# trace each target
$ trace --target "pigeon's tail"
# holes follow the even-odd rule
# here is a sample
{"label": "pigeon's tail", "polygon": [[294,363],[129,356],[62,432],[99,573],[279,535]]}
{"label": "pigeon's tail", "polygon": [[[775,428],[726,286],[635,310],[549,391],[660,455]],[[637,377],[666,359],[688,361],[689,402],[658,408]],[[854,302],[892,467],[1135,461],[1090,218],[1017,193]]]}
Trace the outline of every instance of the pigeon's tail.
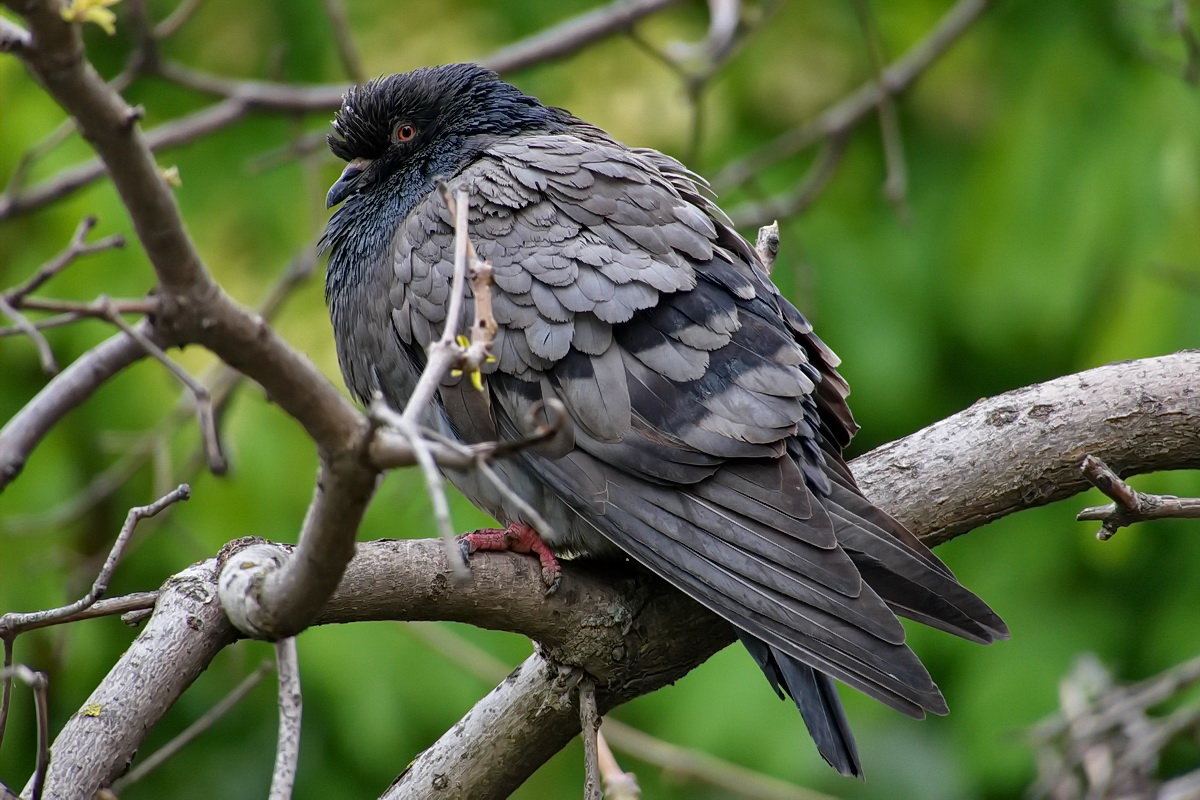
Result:
{"label": "pigeon's tail", "polygon": [[789,696],[793,699],[822,757],[842,775],[862,777],[862,769],[855,741],[832,679],[748,634],[739,631],[739,637],[781,698]]}

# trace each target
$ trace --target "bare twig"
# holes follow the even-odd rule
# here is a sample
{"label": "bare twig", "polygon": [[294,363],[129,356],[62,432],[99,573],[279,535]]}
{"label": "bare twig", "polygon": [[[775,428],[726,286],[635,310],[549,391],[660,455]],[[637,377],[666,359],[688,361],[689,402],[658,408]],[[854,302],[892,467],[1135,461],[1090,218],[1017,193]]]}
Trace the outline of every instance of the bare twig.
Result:
{"label": "bare twig", "polygon": [[1099,458],[1089,455],[1084,457],[1080,465],[1081,472],[1097,488],[1116,502],[1104,506],[1084,508],[1076,516],[1077,521],[1094,520],[1102,521],[1101,529],[1097,533],[1097,538],[1102,542],[1112,538],[1120,528],[1151,519],[1179,518],[1200,519],[1200,498],[1181,498],[1170,495],[1152,495],[1135,490],[1125,482]]}
{"label": "bare twig", "polygon": [[52,376],[58,373],[59,367],[49,343],[37,327],[23,314],[14,307],[4,295],[0,294],[0,313],[6,316],[14,323],[14,327],[33,341],[36,347],[43,372],[48,376]]}
{"label": "bare twig", "polygon": [[603,800],[603,787],[600,769],[597,740],[601,720],[596,705],[595,682],[588,676],[584,675],[579,681],[578,690],[581,730],[584,752],[585,781],[584,786],[584,800]]}
{"label": "bare twig", "polygon": [[634,773],[623,771],[608,744],[603,725],[597,733],[598,765],[604,782],[604,795],[607,800],[640,800],[641,792]]}
{"label": "bare twig", "polygon": [[1200,705],[1188,703],[1164,716],[1153,716],[1149,711],[1200,681],[1200,658],[1189,660],[1143,682],[1128,687],[1116,683],[1108,669],[1094,656],[1084,655],[1060,685],[1060,714],[1033,727],[1030,737],[1038,747],[1038,779],[1030,795],[1067,800],[1090,798],[1170,796],[1157,791],[1159,783],[1156,773],[1163,747],[1200,725]]}
{"label": "bare twig", "polygon": [[[381,424],[387,425],[399,432],[406,439],[412,454],[421,470],[426,486],[426,492],[433,506],[436,527],[446,549],[447,557],[453,568],[455,579],[461,583],[470,579],[470,570],[458,544],[453,527],[450,510],[441,474],[438,469],[438,463],[423,432],[417,424],[403,414],[398,414],[388,406],[381,393],[377,393],[369,410],[371,418]],[[423,374],[430,374],[428,364]],[[413,408],[411,401],[407,408]]]}
{"label": "bare twig", "polygon": [[1188,0],[1172,0],[1170,9],[1171,15],[1171,25],[1183,44],[1185,55],[1184,65],[1182,71],[1183,80],[1193,85],[1200,84],[1200,38],[1189,22],[1189,5]]}
{"label": "bare twig", "polygon": [[979,18],[995,0],[959,0],[942,18],[926,37],[883,71],[881,80],[872,79],[811,121],[785,133],[758,151],[728,164],[712,183],[720,191],[747,182],[768,166],[801,151],[825,138],[851,131],[877,107],[882,94],[894,96],[903,92],[950,48]]}
{"label": "bare twig", "polygon": [[0,429],[0,491],[18,475],[30,453],[43,436],[70,410],[88,398],[102,384],[122,369],[145,356],[145,350],[129,337],[121,334],[111,338],[91,349],[57,375],[28,403]]}
{"label": "bare twig", "polygon": [[[10,678],[0,681],[0,744],[2,744],[9,714],[12,682]],[[0,667],[6,669],[13,666],[13,640],[9,637],[0,638],[0,643],[3,647],[3,660]]]}
{"label": "bare twig", "polygon": [[[72,324],[85,318],[85,315],[71,312],[31,321],[32,326],[39,331],[56,328]],[[0,338],[21,335],[27,335],[27,331],[23,327],[15,326],[0,327]]]}
{"label": "bare twig", "polygon": [[23,665],[7,665],[0,669],[0,679],[7,688],[14,678],[20,680],[32,689],[34,694],[37,723],[37,753],[36,768],[30,783],[31,787],[30,794],[33,800],[40,800],[49,764],[49,720],[47,690],[47,677],[44,673],[33,670]]}
{"label": "bare twig", "polygon": [[209,469],[214,474],[221,475],[227,470],[227,461],[224,455],[216,424],[211,394],[206,386],[194,378],[173,360],[151,339],[124,321],[119,308],[109,299],[102,297],[97,301],[106,311],[107,318],[135,341],[151,356],[163,365],[190,392],[193,399]]}
{"label": "bare twig", "polygon": [[190,495],[190,486],[183,484],[149,505],[131,508],[112,548],[90,590],[82,598],[68,605],[53,609],[23,613],[11,612],[0,616],[0,637],[8,638],[29,629],[53,624],[74,616],[95,604],[107,589],[110,580],[138,523],[145,518],[153,517],[172,504],[188,499]]}
{"label": "bare twig", "polygon": [[125,247],[125,238],[120,235],[112,235],[91,243],[86,242],[86,235],[96,226],[97,218],[93,216],[87,216],[79,223],[66,249],[50,261],[43,265],[25,282],[3,293],[5,297],[13,305],[20,305],[22,300],[70,265],[75,260],[83,256],[111,249]]}
{"label": "bare twig", "polygon": [[854,7],[866,40],[877,84],[880,88],[877,105],[886,171],[884,195],[894,208],[901,221],[908,222],[912,216],[907,200],[908,173],[901,132],[893,95],[884,90],[884,54],[876,21],[868,0],[855,0]]}
{"label": "bare twig", "polygon": [[322,0],[325,12],[338,54],[347,75],[356,83],[365,83],[368,76],[363,66],[361,57],[354,43],[345,7],[340,0]]}
{"label": "bare twig", "polygon": [[[158,597],[158,591],[143,591],[106,599],[101,599],[89,606],[66,616],[23,621],[17,634],[44,627],[115,615],[123,615],[135,611],[152,609]],[[1,637],[7,639],[12,637]]]}
{"label": "bare twig", "polygon": [[275,763],[268,800],[290,800],[295,781],[299,757],[301,729],[302,699],[296,643],[295,637],[288,637],[275,642],[278,679],[278,697],[279,725]]}
{"label": "bare twig", "polygon": [[171,758],[193,741],[211,728],[250,693],[273,668],[271,661],[264,661],[255,671],[251,673],[223,698],[176,736],[115,782],[112,787],[115,792],[120,792],[141,779],[150,772]]}
{"label": "bare twig", "polygon": [[796,216],[806,211],[816,200],[834,176],[845,152],[849,139],[849,132],[838,132],[829,136],[796,189],[789,194],[761,203],[734,208],[729,214],[736,226],[761,226],[778,219]]}
{"label": "bare twig", "polygon": [[[245,117],[252,109],[248,104],[235,98],[230,98],[158,126],[146,132],[145,141],[151,152],[185,144],[229,126]],[[102,159],[93,159],[69,168],[23,192],[13,194],[12,187],[0,196],[0,221],[33,211],[58,200],[86,186],[107,174]]]}
{"label": "bare twig", "polygon": [[630,30],[638,20],[675,4],[679,0],[618,0],[609,4],[585,13],[511,45],[479,61],[483,65],[500,73],[508,73],[573,54],[592,42],[613,34]]}
{"label": "bare twig", "polygon": [[199,7],[203,0],[182,0],[174,10],[154,27],[154,36],[158,39],[165,39],[175,34],[191,17]]}

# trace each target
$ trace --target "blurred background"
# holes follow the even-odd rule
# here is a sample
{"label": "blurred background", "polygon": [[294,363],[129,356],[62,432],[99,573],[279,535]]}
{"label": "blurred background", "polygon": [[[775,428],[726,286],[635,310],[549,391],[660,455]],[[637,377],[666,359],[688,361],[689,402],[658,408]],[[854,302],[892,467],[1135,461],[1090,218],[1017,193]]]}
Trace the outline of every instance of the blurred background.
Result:
{"label": "blurred background", "polygon": [[[986,396],[1113,361],[1168,353],[1200,343],[1200,101],[1188,44],[1171,23],[1190,4],[1155,0],[1006,0],[995,4],[893,104],[899,159],[888,159],[877,113],[850,132],[839,160],[803,212],[781,219],[783,245],[774,277],[843,359],[861,431],[854,454],[904,435]],[[676,685],[617,709],[613,717],[676,744],[839,798],[1021,798],[1036,775],[1029,728],[1058,709],[1058,684],[1081,653],[1092,652],[1122,680],[1146,679],[1200,651],[1200,527],[1184,520],[1142,524],[1101,545],[1074,512],[1107,500],[1096,493],[1007,518],[939,547],[938,554],[1010,623],[1014,639],[986,649],[912,625],[910,639],[949,699],[950,717],[913,722],[849,690],[843,693],[867,768],[866,783],[839,778],[818,758],[793,707],[778,700],[741,648],[728,648]],[[232,469],[220,479],[196,470],[196,426],[170,422],[180,389],[160,366],[146,362],[127,370],[56,427],[0,501],[0,612],[58,606],[85,591],[127,512],[187,478],[194,498],[142,526],[109,594],[149,589],[238,535],[293,541],[311,492],[316,455],[300,428],[248,384],[235,389],[222,425]],[[717,181],[723,207],[753,223],[756,203],[796,191],[822,150],[809,148],[730,186],[724,168],[821,113],[922,40],[952,5],[946,0],[745,3],[745,36],[706,82],[680,76],[705,71],[703,58],[677,44],[704,42],[710,23],[705,3],[683,1],[573,55],[505,76],[549,104],[564,106],[630,144],[661,149]],[[465,641],[510,668],[531,652],[523,638],[456,626],[376,623],[308,630],[299,641],[306,701],[298,797],[372,797],[491,687],[452,651]],[[323,149],[292,153],[330,114],[261,114],[158,157],[181,176],[177,196],[200,251],[222,284],[246,305],[262,303],[282,274],[304,262],[327,216],[322,199],[340,164]],[[207,1],[160,47],[165,57],[222,76],[325,84],[349,82],[322,0]],[[477,58],[597,5],[583,0],[392,2],[345,0],[349,27],[367,76]],[[121,796],[131,798],[261,798],[269,782],[277,721],[270,677],[209,733]],[[135,633],[111,618],[27,634],[17,641],[17,661],[50,673],[54,728],[76,709]],[[111,185],[102,180],[42,210],[0,221],[0,287],[13,286],[60,250],[85,214],[100,217],[94,236],[132,232]],[[0,57],[0,183],[64,118],[12,57]],[[41,293],[66,298],[140,297],[154,277],[137,245],[82,260]],[[224,652],[146,740],[149,753],[196,718],[271,653],[266,644],[242,642]],[[277,328],[340,385],[318,263],[311,278],[297,285],[276,317]],[[430,507],[417,472],[389,474],[363,526],[362,539],[432,536]],[[0,338],[0,420],[11,417],[45,382],[33,345],[21,336]],[[213,102],[162,78],[140,77],[125,91],[149,129]],[[32,703],[19,686],[0,761],[0,781],[20,787],[34,764]],[[648,798],[721,798],[731,793],[618,751]],[[521,798],[577,797],[583,782],[578,742],[559,754],[516,794]],[[119,73],[134,42],[120,4],[115,36],[88,26],[88,54],[105,77]],[[62,364],[112,333],[105,322],[87,321],[46,332]],[[92,157],[85,141],[71,135],[33,165],[29,186]],[[1134,478],[1147,491],[1200,495],[1195,473]],[[1163,776],[1200,766],[1194,743],[1168,751]],[[455,527],[468,531],[488,520],[455,497]],[[195,374],[205,374],[214,360],[196,347],[175,355]],[[903,168],[907,187],[889,198],[884,182]],[[148,2],[151,19],[167,18],[175,2]]]}

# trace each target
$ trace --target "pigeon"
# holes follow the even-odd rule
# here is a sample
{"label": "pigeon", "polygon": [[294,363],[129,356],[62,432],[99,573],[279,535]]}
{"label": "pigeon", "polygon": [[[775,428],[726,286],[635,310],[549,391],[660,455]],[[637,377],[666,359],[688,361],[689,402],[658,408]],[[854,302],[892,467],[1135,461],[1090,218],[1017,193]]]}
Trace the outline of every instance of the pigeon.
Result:
{"label": "pigeon", "polygon": [[[478,64],[451,64],[386,76],[349,88],[333,122],[328,145],[347,164],[326,198],[333,211],[320,244],[328,253],[326,293],[340,366],[349,390],[364,403],[379,395],[395,408],[403,407],[448,319],[454,260],[454,220],[440,187],[468,194],[468,233],[479,257],[492,265],[492,310],[497,326],[489,360],[476,375],[446,375],[420,421],[444,436],[466,443],[521,438],[551,405],[568,420],[550,440],[498,459],[496,469],[515,495],[538,510],[546,523],[538,530],[516,501],[470,471],[445,471],[453,484],[506,527],[476,532],[463,539],[467,551],[510,549],[538,555],[546,581],[557,579],[559,557],[630,558],[729,622],[778,695],[793,699],[823,758],[843,775],[862,775],[861,760],[833,681],[840,681],[914,718],[947,713],[946,702],[919,659],[907,646],[897,614],[984,644],[1009,636],[1005,623],[904,526],[863,497],[842,455],[856,428],[835,354],[770,280],[759,253],[736,232],[702,178],[660,151],[623,145],[602,129],[528,95]],[[472,325],[473,303],[464,301],[458,331]]]}

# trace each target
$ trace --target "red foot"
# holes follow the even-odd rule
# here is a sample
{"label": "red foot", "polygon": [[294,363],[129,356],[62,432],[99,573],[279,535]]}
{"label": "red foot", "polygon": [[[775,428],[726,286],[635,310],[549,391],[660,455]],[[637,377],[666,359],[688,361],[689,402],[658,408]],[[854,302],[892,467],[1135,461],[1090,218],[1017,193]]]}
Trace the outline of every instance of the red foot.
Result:
{"label": "red foot", "polygon": [[561,567],[556,557],[549,547],[544,543],[535,529],[523,522],[517,522],[504,529],[481,529],[459,537],[465,558],[476,551],[506,551],[535,554],[540,560],[542,581],[547,585],[546,595],[554,593],[558,588],[561,578]]}

